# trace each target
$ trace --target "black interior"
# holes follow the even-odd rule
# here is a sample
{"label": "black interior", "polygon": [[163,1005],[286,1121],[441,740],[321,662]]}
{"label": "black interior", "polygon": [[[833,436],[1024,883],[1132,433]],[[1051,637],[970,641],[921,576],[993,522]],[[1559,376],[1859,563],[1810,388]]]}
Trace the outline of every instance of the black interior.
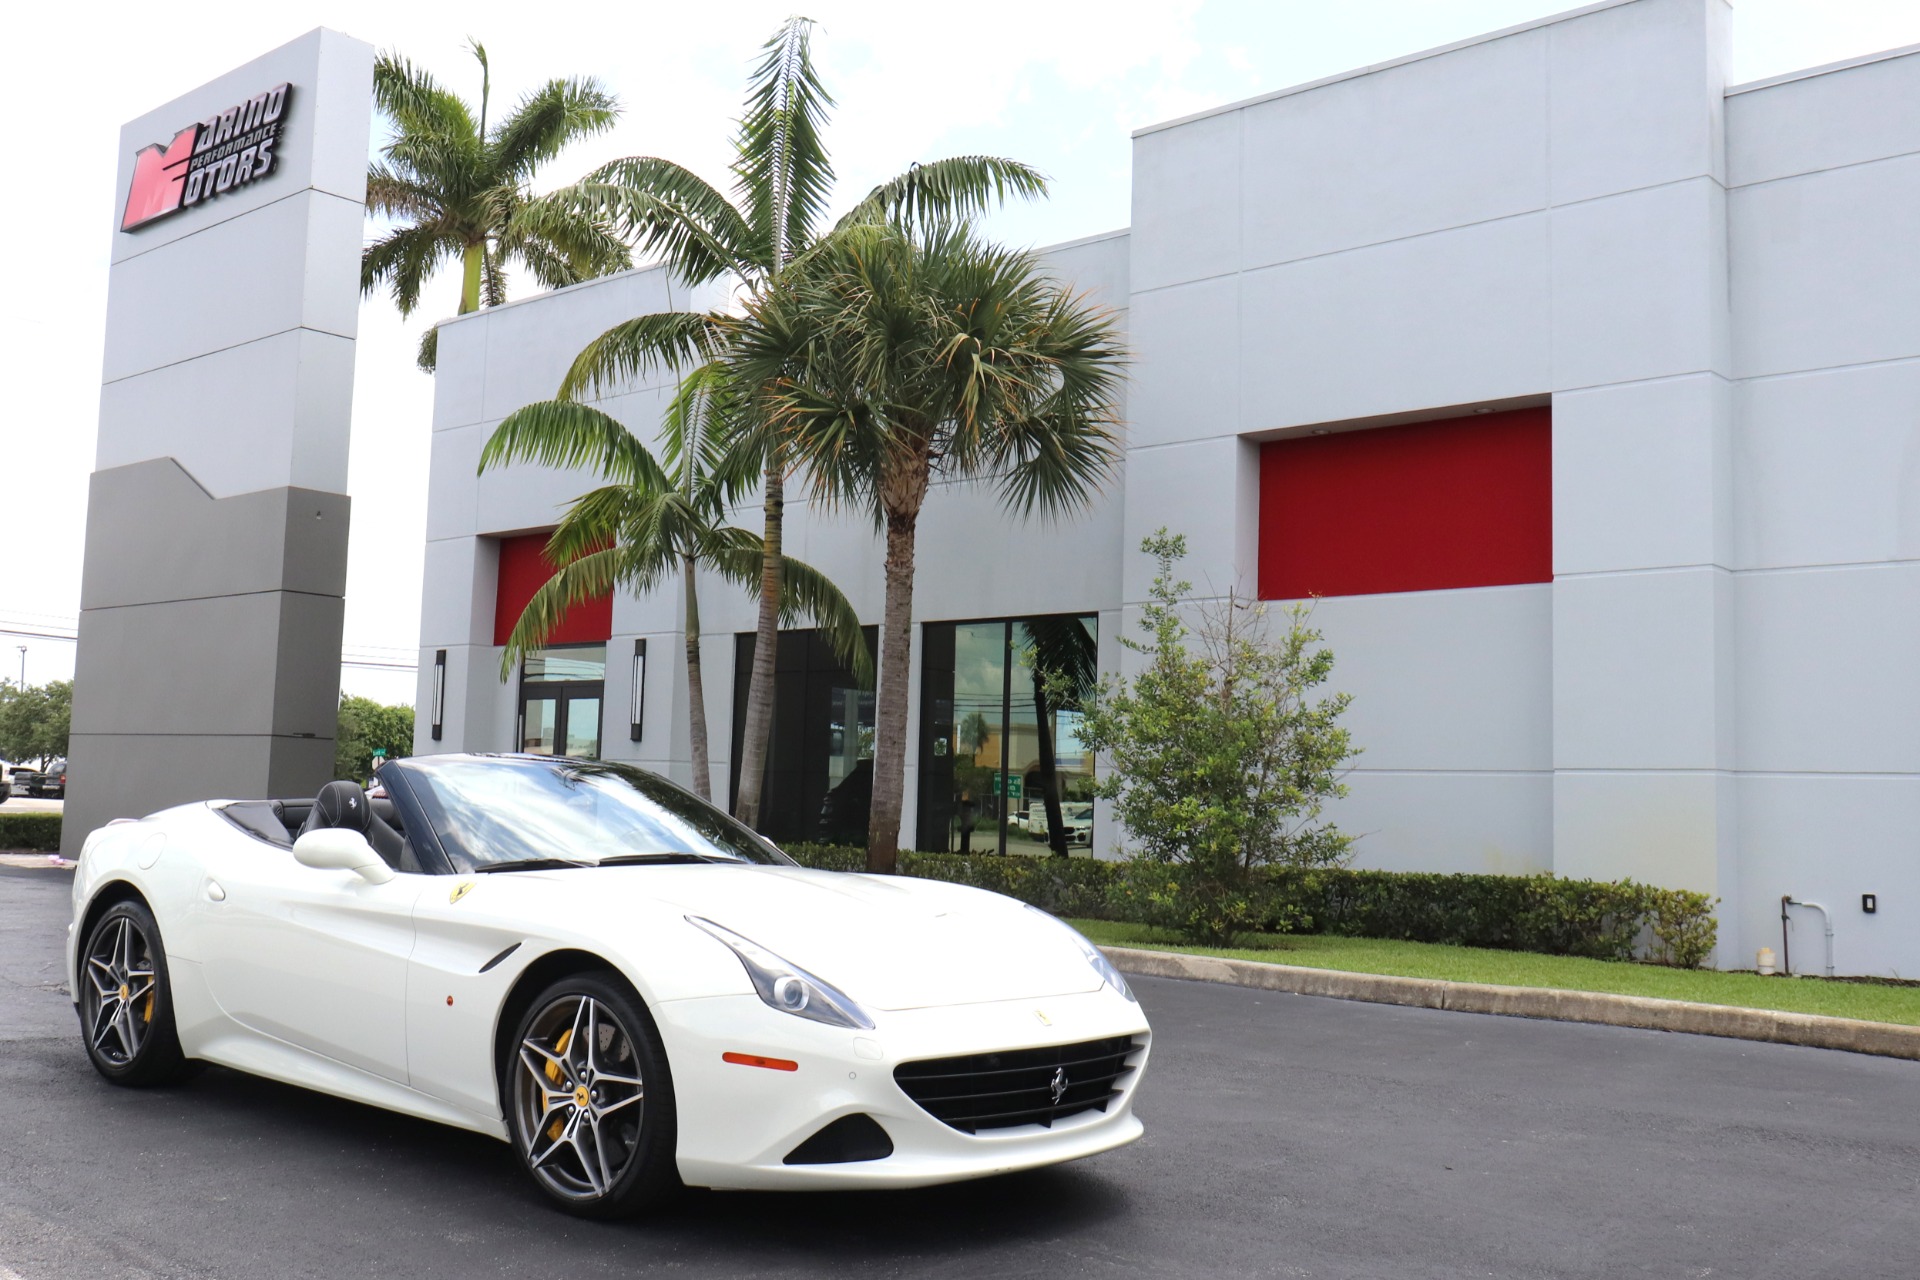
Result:
{"label": "black interior", "polygon": [[298,835],[314,829],[336,827],[360,831],[379,855],[396,870],[415,873],[422,871],[392,801],[367,796],[362,788],[350,781],[329,782],[315,799],[243,801],[225,804],[219,812],[230,822],[258,840],[283,849],[290,849]]}

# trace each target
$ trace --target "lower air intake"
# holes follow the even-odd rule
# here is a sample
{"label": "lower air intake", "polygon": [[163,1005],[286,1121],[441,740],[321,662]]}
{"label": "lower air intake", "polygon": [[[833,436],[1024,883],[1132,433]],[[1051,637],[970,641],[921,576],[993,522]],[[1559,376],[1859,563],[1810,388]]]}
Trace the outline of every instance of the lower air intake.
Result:
{"label": "lower air intake", "polygon": [[1050,1127],[1056,1120],[1090,1110],[1104,1111],[1120,1091],[1115,1086],[1131,1069],[1127,1060],[1142,1047],[1132,1037],[1117,1037],[1038,1049],[1025,1049],[901,1063],[895,1070],[895,1081],[912,1100],[944,1123],[967,1133],[1034,1124]]}
{"label": "lower air intake", "polygon": [[783,1163],[790,1166],[846,1163],[879,1160],[891,1155],[894,1150],[890,1137],[878,1123],[865,1114],[853,1114],[835,1121],[808,1138],[785,1157]]}

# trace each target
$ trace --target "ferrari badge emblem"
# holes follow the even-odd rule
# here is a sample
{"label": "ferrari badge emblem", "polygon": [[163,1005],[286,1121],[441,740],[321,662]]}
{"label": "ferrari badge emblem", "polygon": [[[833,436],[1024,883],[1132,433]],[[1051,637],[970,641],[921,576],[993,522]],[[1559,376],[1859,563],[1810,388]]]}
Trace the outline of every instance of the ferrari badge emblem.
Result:
{"label": "ferrari badge emblem", "polygon": [[1050,1094],[1054,1105],[1059,1105],[1068,1089],[1069,1080],[1063,1066],[1056,1069],[1050,1083]]}
{"label": "ferrari badge emblem", "polygon": [[1050,1018],[1042,1010],[1034,1009],[1035,1016],[1043,1025],[1050,1026],[1052,1025]]}
{"label": "ferrari badge emblem", "polygon": [[464,881],[458,885],[451,891],[449,899],[450,903],[457,903],[470,892],[474,885],[473,881]]}

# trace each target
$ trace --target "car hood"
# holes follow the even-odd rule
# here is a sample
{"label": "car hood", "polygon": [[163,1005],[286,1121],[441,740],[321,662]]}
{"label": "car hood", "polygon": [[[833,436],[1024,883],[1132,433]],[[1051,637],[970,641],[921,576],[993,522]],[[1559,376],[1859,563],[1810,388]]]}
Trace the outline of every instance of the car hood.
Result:
{"label": "car hood", "polygon": [[572,880],[607,907],[638,897],[722,925],[829,983],[871,1010],[896,1010],[1064,995],[1097,990],[1102,980],[1061,925],[1006,897],[966,887],[906,877],[861,875],[772,866],[659,866],[596,868],[538,875]]}

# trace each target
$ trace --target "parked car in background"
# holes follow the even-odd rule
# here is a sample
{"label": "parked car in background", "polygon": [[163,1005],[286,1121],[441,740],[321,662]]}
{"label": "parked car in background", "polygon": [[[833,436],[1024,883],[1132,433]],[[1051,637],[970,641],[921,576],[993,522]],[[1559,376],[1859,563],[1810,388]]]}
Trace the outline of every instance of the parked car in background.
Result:
{"label": "parked car in background", "polygon": [[[1089,801],[1063,801],[1060,807],[1068,845],[1090,846],[1093,805]],[[1030,803],[1021,824],[1026,833],[1035,840],[1046,841],[1049,835],[1045,803],[1039,799]]]}
{"label": "parked car in background", "polygon": [[35,798],[64,798],[67,779],[67,761],[55,760],[44,771],[27,774],[26,795]]}
{"label": "parked car in background", "polygon": [[1067,844],[1072,845],[1090,846],[1093,809],[1092,802],[1064,802],[1061,807],[1063,821],[1067,829]]}

